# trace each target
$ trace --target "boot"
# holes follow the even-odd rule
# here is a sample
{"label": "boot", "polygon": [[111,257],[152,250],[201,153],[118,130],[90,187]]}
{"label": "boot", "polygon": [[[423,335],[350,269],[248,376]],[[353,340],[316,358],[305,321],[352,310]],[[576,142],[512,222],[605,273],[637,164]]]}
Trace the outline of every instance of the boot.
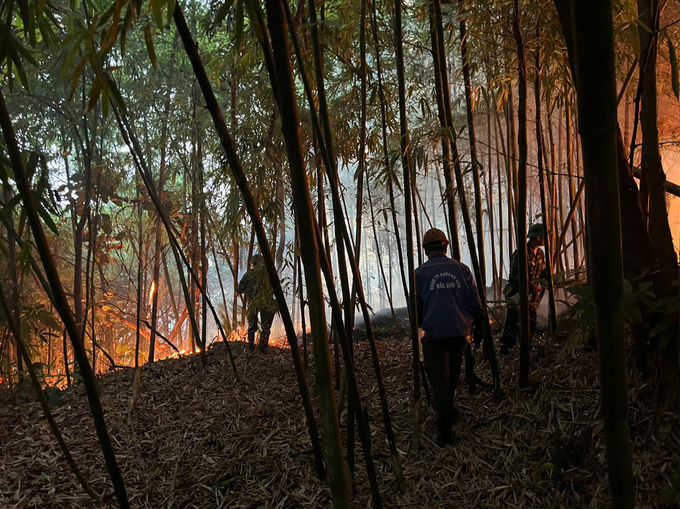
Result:
{"label": "boot", "polygon": [[436,442],[439,447],[444,447],[444,446],[452,444],[454,436],[453,431],[453,421],[452,416],[448,415],[443,415],[439,414],[441,415],[437,415],[437,425]]}
{"label": "boot", "polygon": [[253,332],[248,332],[248,336],[249,350],[254,350],[255,346],[255,333]]}
{"label": "boot", "polygon": [[268,347],[269,335],[270,335],[269,331],[265,332],[261,332],[260,334],[259,345],[259,349],[261,353],[266,353]]}

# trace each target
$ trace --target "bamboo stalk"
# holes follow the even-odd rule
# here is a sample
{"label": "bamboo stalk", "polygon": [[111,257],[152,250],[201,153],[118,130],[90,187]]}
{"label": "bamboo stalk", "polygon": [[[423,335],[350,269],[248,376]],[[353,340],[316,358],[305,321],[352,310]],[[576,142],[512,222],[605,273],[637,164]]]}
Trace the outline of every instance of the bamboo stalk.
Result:
{"label": "bamboo stalk", "polygon": [[[539,178],[541,210],[544,226],[545,257],[547,270],[547,280],[549,304],[549,316],[551,329],[554,335],[557,328],[557,323],[551,260],[551,248],[549,228],[549,222],[547,219],[547,204],[545,184],[545,174],[543,166],[544,156],[542,142],[542,124],[540,102],[540,72],[541,68],[539,48],[537,47],[535,54],[535,62],[536,72],[534,86],[534,95],[536,119],[536,132],[537,154]],[[540,31],[540,26],[537,26],[537,38]]]}
{"label": "bamboo stalk", "polygon": [[315,234],[313,209],[309,192],[303,158],[299,114],[297,108],[295,90],[289,65],[290,58],[286,38],[286,21],[281,3],[276,0],[266,0],[269,31],[272,38],[272,51],[276,73],[269,76],[277,88],[278,104],[282,121],[282,127],[287,151],[293,191],[293,202],[300,231],[313,233],[301,244],[301,253],[305,268],[315,360],[316,380],[320,401],[328,476],[335,508],[349,507],[349,476],[343,455],[337,409],[333,391],[331,362],[326,330],[326,324],[319,264],[319,233]]}
{"label": "bamboo stalk", "polygon": [[524,40],[520,27],[520,21],[519,0],[513,0],[513,30],[517,48],[517,55],[519,70],[518,95],[518,141],[519,155],[517,180],[518,184],[518,190],[516,207],[518,248],[519,252],[520,321],[520,367],[519,384],[521,388],[527,387],[529,382],[529,362],[530,320],[528,302],[527,242],[526,212],[527,170],[527,130],[526,119],[527,109],[526,98],[527,94],[526,63],[524,44]]}
{"label": "bamboo stalk", "polygon": [[404,264],[401,240],[395,203],[394,188],[392,180],[393,174],[390,164],[388,149],[387,126],[386,101],[384,92],[380,51],[380,43],[378,29],[375,0],[371,2],[372,10],[372,28],[374,43],[378,84],[378,94],[380,106],[381,118],[381,126],[384,168],[387,178],[387,186],[390,202],[390,209],[394,233],[396,240],[400,274],[405,298],[407,302],[409,293]]}
{"label": "bamboo stalk", "polygon": [[413,383],[414,416],[412,444],[412,449],[417,450],[420,446],[420,415],[421,403],[419,341],[417,327],[417,314],[415,292],[415,277],[412,218],[410,164],[410,144],[406,112],[406,99],[402,34],[401,0],[395,0],[393,15],[398,85],[400,130],[401,152],[405,206],[408,273],[408,295],[413,361],[412,369]]}
{"label": "bamboo stalk", "polygon": [[[343,236],[344,244],[347,250],[348,258],[354,279],[353,283],[357,293],[365,324],[377,381],[383,418],[395,470],[401,491],[405,491],[406,485],[401,468],[399,453],[396,446],[396,438],[392,429],[389,408],[382,378],[380,365],[375,342],[375,335],[370,318],[368,305],[361,281],[357,257],[354,252],[349,232],[344,216],[341,214],[334,219],[339,226],[339,233]],[[326,165],[330,172],[329,179],[330,188],[334,201],[340,202],[339,181],[336,167],[330,159],[332,154],[327,151],[327,146],[321,138],[319,130],[320,126],[310,88],[304,69],[304,64],[301,58],[296,32],[293,24],[290,31],[297,57],[300,71],[311,114],[312,124],[317,135],[319,148]],[[335,338],[342,342],[342,334],[338,334],[339,329],[335,328]],[[332,289],[332,276],[327,286]],[[346,338],[351,338],[351,334],[345,333]],[[333,314],[333,320],[337,321],[337,316]],[[361,419],[361,414],[357,413],[357,418]],[[285,11],[287,2],[283,2]],[[348,372],[347,377],[351,381],[351,377]],[[289,11],[286,16],[290,19]],[[377,489],[373,489],[377,494]]]}
{"label": "bamboo stalk", "polygon": [[605,442],[611,492],[615,508],[633,508],[635,504],[635,488],[628,420],[628,392],[623,300],[624,292],[617,143],[619,134],[617,120],[615,66],[612,9],[611,0],[586,4],[577,2],[572,5],[575,55],[575,78],[578,95],[579,128],[582,142],[584,175],[588,190],[586,197],[586,220],[588,239],[590,274],[594,291],[595,311],[600,363],[602,412],[605,426]]}
{"label": "bamboo stalk", "polygon": [[461,55],[465,94],[467,126],[468,130],[475,202],[475,211],[478,257],[480,268],[481,279],[477,279],[477,285],[486,288],[486,264],[485,245],[483,221],[483,208],[480,175],[480,170],[481,164],[477,155],[477,149],[475,127],[472,98],[472,91],[469,61],[468,57],[466,24],[462,14],[463,4],[464,0],[458,0],[459,14],[460,18],[459,23],[459,27],[461,39],[460,48]]}
{"label": "bamboo stalk", "polygon": [[109,435],[107,430],[94,376],[73,315],[64,291],[38,214],[14,131],[5,102],[4,96],[0,89],[0,120],[18,189],[21,196],[32,232],[54,297],[54,306],[62,319],[71,339],[75,356],[78,362],[93,418],[109,475],[110,475],[116,497],[121,508],[125,509],[130,508],[122,475],[117,463]]}
{"label": "bamboo stalk", "polygon": [[[474,273],[476,281],[482,281],[481,270],[475,246],[475,241],[462,172],[459,159],[455,134],[455,130],[450,130],[453,165],[466,235]],[[483,345],[484,358],[489,362],[494,382],[494,393],[496,398],[500,398],[502,394],[500,383],[500,374],[495,353],[492,333],[488,317],[488,312],[486,304],[486,289],[484,285],[478,284],[478,291],[484,314],[483,325],[484,330]],[[445,54],[443,42],[443,29],[441,9],[441,0],[434,0],[434,6],[439,49],[440,65],[440,71],[442,75],[442,83],[448,82],[446,75]],[[447,109],[447,123],[453,125],[450,109]],[[471,372],[468,379],[472,378]]]}
{"label": "bamboo stalk", "polygon": [[235,180],[241,193],[244,204],[251,218],[270,283],[279,306],[279,311],[283,322],[293,358],[297,381],[307,422],[318,476],[324,478],[324,469],[318,432],[305,375],[300,360],[295,330],[287,307],[284,294],[274,265],[274,261],[257,207],[239,160],[233,140],[230,135],[199,55],[197,47],[186,24],[181,8],[177,4],[173,17],[205,99],[206,105],[212,116],[215,128],[226,155]]}
{"label": "bamboo stalk", "polygon": [[11,333],[14,337],[18,353],[25,362],[27,370],[33,386],[35,390],[42,409],[49,426],[72,472],[76,477],[83,489],[95,503],[99,503],[100,499],[94,492],[89,485],[74,460],[50,410],[49,405],[25,344],[22,339],[20,331],[14,317],[12,315],[3,290],[0,289],[0,307],[5,317],[6,322]]}

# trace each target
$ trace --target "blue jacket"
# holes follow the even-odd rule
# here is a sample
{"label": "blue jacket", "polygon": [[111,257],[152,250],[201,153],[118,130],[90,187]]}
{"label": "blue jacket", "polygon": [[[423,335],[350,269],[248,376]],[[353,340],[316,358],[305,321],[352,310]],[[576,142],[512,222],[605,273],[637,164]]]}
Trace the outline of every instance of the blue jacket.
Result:
{"label": "blue jacket", "polygon": [[480,324],[484,316],[476,285],[469,268],[464,264],[450,258],[443,254],[436,254],[418,268],[415,273],[416,283],[416,292],[418,325],[423,329],[427,338],[442,338],[465,337],[472,333],[473,324]]}

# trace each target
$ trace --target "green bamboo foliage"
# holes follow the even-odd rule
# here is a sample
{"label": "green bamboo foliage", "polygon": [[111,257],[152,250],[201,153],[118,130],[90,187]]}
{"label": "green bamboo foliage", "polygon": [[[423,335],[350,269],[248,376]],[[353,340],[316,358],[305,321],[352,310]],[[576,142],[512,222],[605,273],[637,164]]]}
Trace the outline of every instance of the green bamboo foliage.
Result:
{"label": "green bamboo foliage", "polygon": [[12,165],[18,189],[26,211],[28,219],[42,263],[54,297],[53,303],[60,316],[69,335],[85,387],[93,418],[109,475],[111,479],[119,506],[123,509],[129,508],[129,503],[122,474],[118,466],[106,425],[96,385],[95,378],[82,341],[82,337],[68,302],[48,244],[34,200],[14,132],[13,126],[5,102],[4,96],[0,90],[0,122]]}

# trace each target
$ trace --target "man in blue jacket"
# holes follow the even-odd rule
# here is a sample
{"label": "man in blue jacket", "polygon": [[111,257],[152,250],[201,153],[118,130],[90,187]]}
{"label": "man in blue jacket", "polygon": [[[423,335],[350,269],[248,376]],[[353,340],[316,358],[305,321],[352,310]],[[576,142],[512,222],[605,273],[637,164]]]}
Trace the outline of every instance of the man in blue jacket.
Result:
{"label": "man in blue jacket", "polygon": [[476,285],[469,268],[462,263],[446,256],[448,241],[444,232],[438,229],[430,229],[424,235],[423,244],[428,260],[415,271],[418,326],[424,330],[422,343],[426,373],[432,389],[431,401],[436,413],[436,442],[440,447],[453,442],[453,400],[461,368],[461,363],[465,348],[470,344],[473,327],[477,334],[481,334],[484,315]]}

